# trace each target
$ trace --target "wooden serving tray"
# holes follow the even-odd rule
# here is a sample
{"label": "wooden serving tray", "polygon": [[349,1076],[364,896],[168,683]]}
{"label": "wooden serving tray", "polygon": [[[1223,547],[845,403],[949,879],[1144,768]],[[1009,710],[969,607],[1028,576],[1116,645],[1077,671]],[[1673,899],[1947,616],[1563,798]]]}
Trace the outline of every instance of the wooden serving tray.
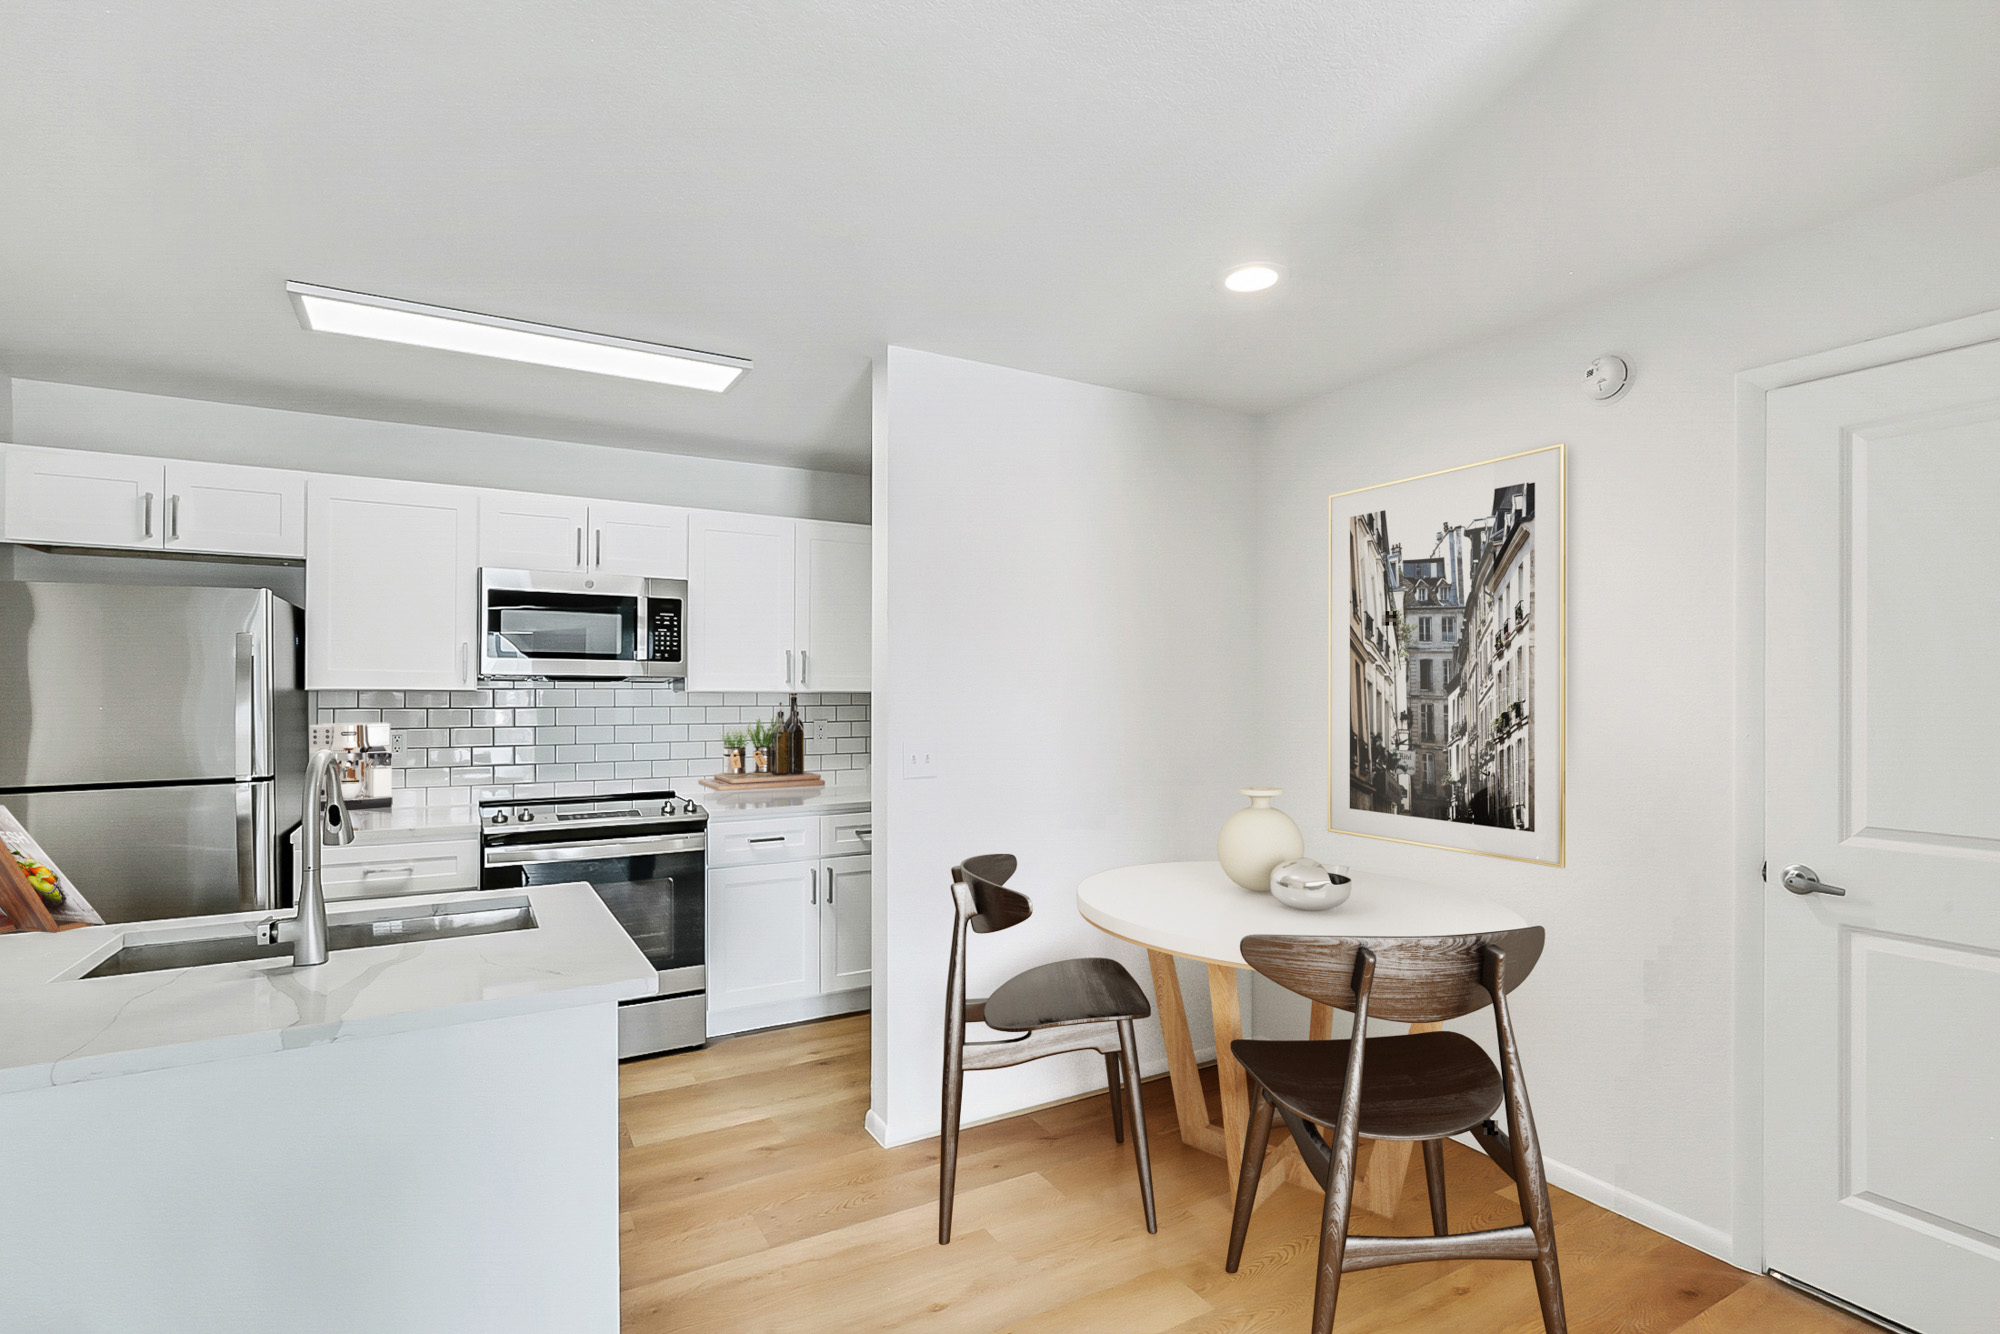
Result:
{"label": "wooden serving tray", "polygon": [[824,786],[824,779],[816,774],[774,775],[776,774],[719,774],[699,779],[702,786],[720,791],[780,788],[808,788]]}

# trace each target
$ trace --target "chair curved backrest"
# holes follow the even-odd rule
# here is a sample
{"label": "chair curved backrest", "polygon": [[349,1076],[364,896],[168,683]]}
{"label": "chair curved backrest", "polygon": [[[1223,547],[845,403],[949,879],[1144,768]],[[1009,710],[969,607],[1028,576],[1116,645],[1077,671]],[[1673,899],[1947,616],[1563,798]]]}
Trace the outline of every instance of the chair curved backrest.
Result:
{"label": "chair curved backrest", "polygon": [[1478,1011],[1492,1003],[1487,974],[1488,961],[1498,955],[1503,990],[1510,993],[1531,973],[1544,948],[1545,928],[1537,926],[1504,931],[1443,937],[1356,937],[1253,935],[1241,940],[1241,952],[1250,966],[1283,986],[1336,1009],[1353,1012],[1357,1004],[1358,955],[1365,948],[1375,959],[1368,995],[1368,1013],[1371,1018],[1411,1023],[1441,1022]]}
{"label": "chair curved backrest", "polygon": [[966,914],[968,923],[975,932],[986,933],[1008,929],[1028,919],[1032,913],[1032,902],[1027,896],[1004,886],[1017,868],[1017,859],[1011,854],[985,854],[968,858],[953,870],[954,882],[966,885],[972,901]]}

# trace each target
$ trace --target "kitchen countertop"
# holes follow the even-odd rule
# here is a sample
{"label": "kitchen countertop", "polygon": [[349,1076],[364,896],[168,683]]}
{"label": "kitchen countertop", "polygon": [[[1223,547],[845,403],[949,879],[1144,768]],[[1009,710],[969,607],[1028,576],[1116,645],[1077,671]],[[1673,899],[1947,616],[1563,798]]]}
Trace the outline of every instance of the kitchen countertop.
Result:
{"label": "kitchen countertop", "polygon": [[356,843],[365,845],[420,841],[458,836],[477,837],[479,832],[477,809],[471,805],[434,806],[416,805],[400,801],[389,808],[353,809],[349,812]]}
{"label": "kitchen countertop", "polygon": [[687,785],[676,788],[683,796],[692,796],[706,810],[713,821],[795,814],[831,815],[865,811],[871,806],[871,786],[865,781],[830,783],[820,788],[783,788],[724,792],[700,786],[698,780],[687,780]]}
{"label": "kitchen countertop", "polygon": [[300,970],[287,957],[83,980],[80,976],[126,943],[154,942],[250,931],[273,913],[243,913],[0,936],[0,1094],[319,1044],[638,997],[656,987],[656,972],[588,884],[573,883],[499,892],[470,891],[400,899],[342,901],[329,908],[334,923],[378,909],[446,903],[493,907],[496,899],[528,898],[536,929],[338,950],[322,966]]}

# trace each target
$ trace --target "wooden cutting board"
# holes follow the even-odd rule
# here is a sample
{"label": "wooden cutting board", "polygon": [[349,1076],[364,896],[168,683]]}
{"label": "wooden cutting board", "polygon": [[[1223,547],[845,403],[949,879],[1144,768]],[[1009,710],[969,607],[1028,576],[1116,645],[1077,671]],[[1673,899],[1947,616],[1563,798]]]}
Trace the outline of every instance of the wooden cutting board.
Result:
{"label": "wooden cutting board", "polygon": [[701,786],[720,791],[779,788],[808,788],[825,786],[822,776],[809,773],[781,775],[767,774],[720,774],[700,779]]}

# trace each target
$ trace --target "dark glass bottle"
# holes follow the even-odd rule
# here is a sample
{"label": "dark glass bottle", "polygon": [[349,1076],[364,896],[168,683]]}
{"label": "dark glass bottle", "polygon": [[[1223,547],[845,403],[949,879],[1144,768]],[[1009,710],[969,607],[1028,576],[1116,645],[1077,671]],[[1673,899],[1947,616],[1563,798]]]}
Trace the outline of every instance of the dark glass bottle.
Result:
{"label": "dark glass bottle", "polygon": [[771,772],[776,775],[786,775],[798,771],[792,752],[792,739],[782,707],[773,722],[772,753]]}
{"label": "dark glass bottle", "polygon": [[797,694],[790,696],[789,712],[785,725],[786,734],[789,739],[792,762],[790,773],[801,774],[805,772],[805,734],[801,712],[799,708]]}

